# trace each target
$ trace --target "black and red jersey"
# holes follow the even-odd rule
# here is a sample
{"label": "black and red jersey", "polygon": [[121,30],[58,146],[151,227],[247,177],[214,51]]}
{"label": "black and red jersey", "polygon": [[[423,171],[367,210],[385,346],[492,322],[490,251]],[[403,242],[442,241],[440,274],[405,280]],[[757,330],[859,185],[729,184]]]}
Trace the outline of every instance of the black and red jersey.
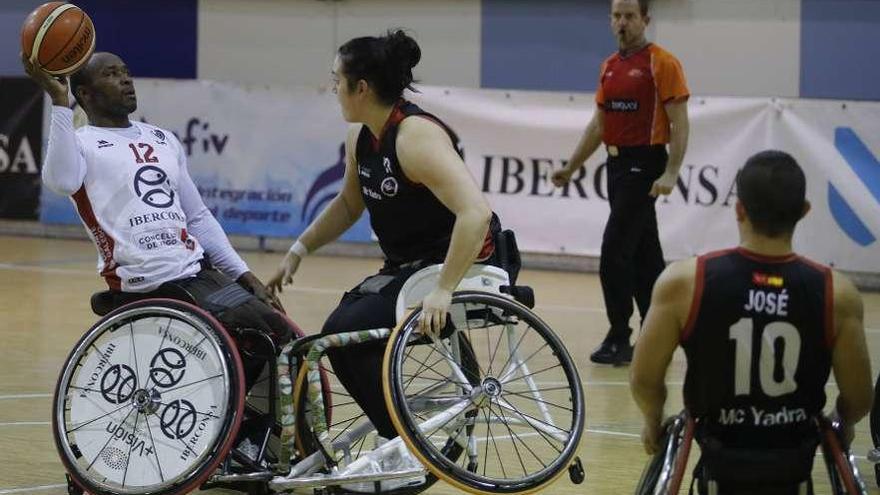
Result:
{"label": "black and red jersey", "polygon": [[821,413],[826,401],[825,386],[831,369],[831,348],[834,340],[832,274],[829,268],[793,254],[785,257],[766,257],[740,248],[707,254],[697,259],[695,295],[688,320],[681,337],[687,360],[684,399],[687,409],[706,426],[706,430],[728,447],[757,448],[771,447],[778,448],[797,445],[812,426],[811,419]]}
{"label": "black and red jersey", "polygon": [[396,143],[400,123],[407,117],[416,116],[431,119],[446,131],[456,149],[461,153],[457,135],[441,120],[408,101],[401,100],[394,107],[390,116],[378,138],[374,136],[367,126],[363,126],[357,141],[356,155],[358,176],[360,183],[362,196],[369,214],[372,228],[389,263],[395,265],[421,260],[442,261],[448,248],[456,216],[438,200],[428,188],[407,178],[398,161]]}

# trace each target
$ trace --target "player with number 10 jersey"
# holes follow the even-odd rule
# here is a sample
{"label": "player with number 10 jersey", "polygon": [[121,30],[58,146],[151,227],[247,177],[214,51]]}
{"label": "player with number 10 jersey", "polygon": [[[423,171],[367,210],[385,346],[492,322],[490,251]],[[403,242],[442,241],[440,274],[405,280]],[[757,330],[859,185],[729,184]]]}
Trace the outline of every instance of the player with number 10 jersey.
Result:
{"label": "player with number 10 jersey", "polygon": [[812,427],[808,421],[820,413],[826,401],[824,388],[831,370],[832,319],[832,281],[830,269],[794,254],[775,257],[757,254],[742,247],[708,254],[697,258],[695,288],[692,308],[681,338],[688,361],[684,390],[685,405],[693,417],[705,418],[706,430],[728,447],[779,447],[800,440],[799,430]]}

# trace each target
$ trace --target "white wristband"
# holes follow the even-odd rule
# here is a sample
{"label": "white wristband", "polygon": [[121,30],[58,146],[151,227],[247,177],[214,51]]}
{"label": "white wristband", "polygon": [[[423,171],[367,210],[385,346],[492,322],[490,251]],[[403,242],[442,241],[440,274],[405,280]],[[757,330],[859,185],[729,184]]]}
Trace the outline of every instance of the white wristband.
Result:
{"label": "white wristband", "polygon": [[298,240],[290,247],[289,252],[295,254],[300,258],[304,258],[309,252],[307,247],[299,240]]}

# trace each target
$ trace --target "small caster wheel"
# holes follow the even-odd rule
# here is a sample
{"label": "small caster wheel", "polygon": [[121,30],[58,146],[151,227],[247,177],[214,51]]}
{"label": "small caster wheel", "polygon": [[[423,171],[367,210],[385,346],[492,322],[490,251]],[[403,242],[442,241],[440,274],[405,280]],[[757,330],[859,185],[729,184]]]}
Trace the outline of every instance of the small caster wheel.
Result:
{"label": "small caster wheel", "polygon": [[582,462],[579,457],[575,457],[574,461],[568,468],[570,480],[575,484],[582,484],[585,479],[585,471]]}

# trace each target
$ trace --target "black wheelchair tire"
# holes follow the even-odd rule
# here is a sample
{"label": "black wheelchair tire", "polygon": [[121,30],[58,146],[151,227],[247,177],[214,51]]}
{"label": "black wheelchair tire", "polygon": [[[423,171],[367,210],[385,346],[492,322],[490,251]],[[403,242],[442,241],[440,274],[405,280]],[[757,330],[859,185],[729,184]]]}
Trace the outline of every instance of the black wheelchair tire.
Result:
{"label": "black wheelchair tire", "polygon": [[412,418],[405,414],[406,401],[405,394],[395,386],[397,373],[395,363],[406,345],[404,333],[420,315],[420,310],[413,311],[395,330],[389,338],[383,369],[386,402],[396,428],[414,454],[430,472],[457,488],[476,494],[492,494],[503,493],[516,494],[531,493],[544,489],[565,472],[577,454],[584,427],[584,399],[576,366],[562,342],[545,322],[523,305],[502,295],[477,291],[461,291],[453,294],[452,304],[468,302],[484,303],[517,315],[524,320],[543,337],[552,350],[572,387],[571,395],[574,406],[572,437],[562,453],[548,468],[515,482],[488,482],[473,472],[463,469],[443,457],[432,454],[432,448],[424,444],[419,436],[411,433],[417,428],[412,422]]}

